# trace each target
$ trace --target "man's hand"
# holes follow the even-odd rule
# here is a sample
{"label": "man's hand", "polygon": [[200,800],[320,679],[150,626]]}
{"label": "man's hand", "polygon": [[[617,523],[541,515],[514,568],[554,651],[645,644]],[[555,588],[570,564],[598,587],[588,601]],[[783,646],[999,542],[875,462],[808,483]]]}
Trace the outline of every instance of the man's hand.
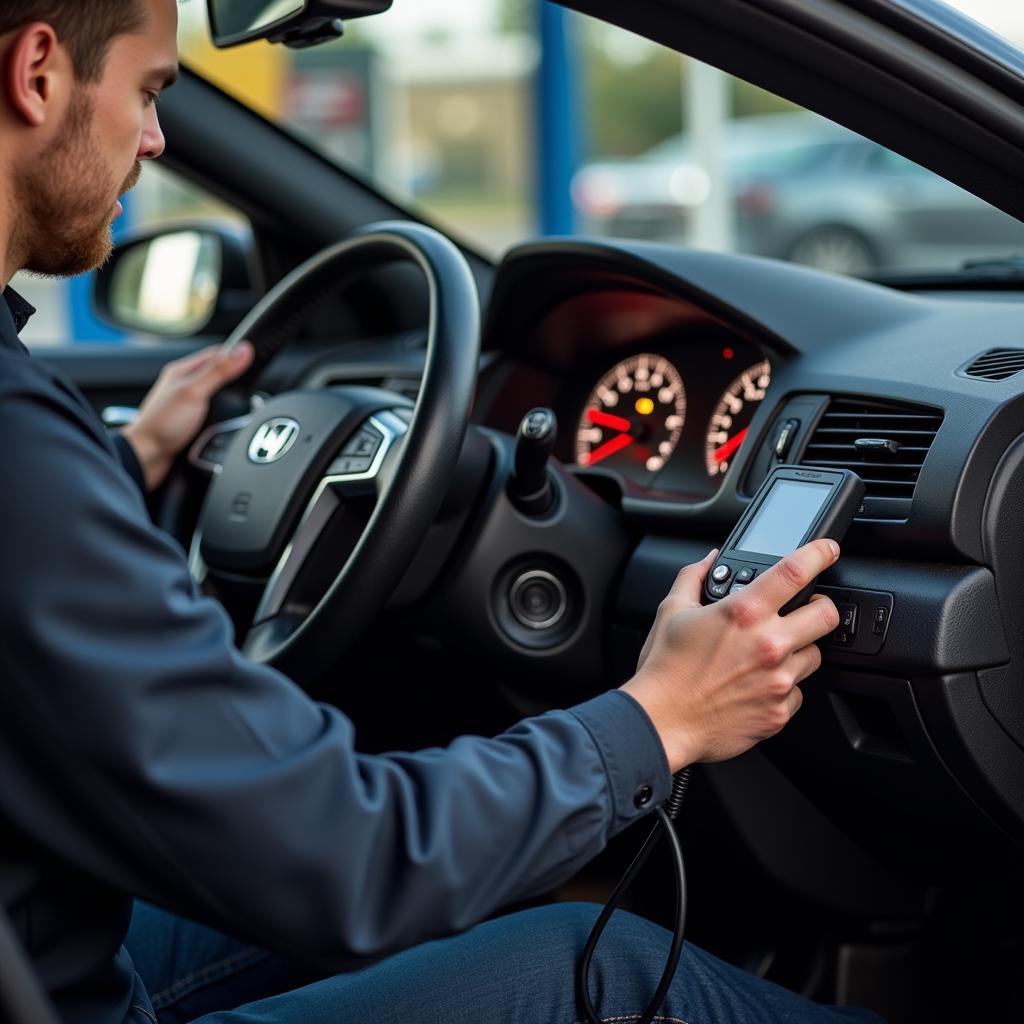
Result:
{"label": "man's hand", "polygon": [[822,658],[814,642],[836,629],[841,619],[831,599],[816,595],[807,605],[781,618],[778,610],[839,557],[839,545],[822,539],[797,550],[758,577],[742,591],[704,608],[700,603],[704,581],[719,552],[713,551],[701,562],[684,568],[662,604],[639,661],[637,674],[622,687],[646,709],[664,745],[672,772],[695,762],[728,760],[781,730],[801,706],[803,696],[797,684],[817,670]]}
{"label": "man's hand", "polygon": [[154,490],[162,483],[179,453],[192,442],[206,418],[212,397],[220,390],[240,377],[252,364],[254,351],[250,342],[242,342],[234,348],[229,357],[222,345],[214,346],[166,365],[142,405],[138,417],[123,433],[131,444],[143,469],[148,491]]}

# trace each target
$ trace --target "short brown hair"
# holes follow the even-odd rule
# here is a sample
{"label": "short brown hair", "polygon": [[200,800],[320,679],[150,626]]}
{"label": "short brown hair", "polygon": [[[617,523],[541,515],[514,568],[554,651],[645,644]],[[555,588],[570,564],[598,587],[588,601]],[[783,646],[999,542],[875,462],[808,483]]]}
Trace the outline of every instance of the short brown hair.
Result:
{"label": "short brown hair", "polygon": [[0,35],[15,30],[33,22],[42,21],[52,26],[62,44],[70,53],[77,77],[84,81],[94,81],[102,75],[111,42],[116,36],[138,31],[145,24],[147,12],[144,0],[0,0]]}

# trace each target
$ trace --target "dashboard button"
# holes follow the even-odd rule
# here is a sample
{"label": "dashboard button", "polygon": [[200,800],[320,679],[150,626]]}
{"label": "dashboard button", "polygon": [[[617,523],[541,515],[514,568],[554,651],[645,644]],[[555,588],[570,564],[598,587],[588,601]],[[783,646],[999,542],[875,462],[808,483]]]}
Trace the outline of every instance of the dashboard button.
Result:
{"label": "dashboard button", "polygon": [[780,462],[785,460],[793,441],[800,426],[800,421],[795,419],[789,419],[781,427],[775,441],[774,448],[774,455]]}
{"label": "dashboard button", "polygon": [[511,611],[520,624],[532,630],[551,630],[564,619],[568,610],[567,592],[561,581],[551,573],[541,570],[534,570],[521,574],[512,585],[509,597]]}
{"label": "dashboard button", "polygon": [[841,618],[840,631],[847,632],[851,637],[856,635],[858,612],[858,605],[847,603],[839,606],[839,610]]}
{"label": "dashboard button", "polygon": [[884,606],[877,606],[874,611],[872,633],[875,635],[882,635],[885,630],[889,614],[888,608]]}

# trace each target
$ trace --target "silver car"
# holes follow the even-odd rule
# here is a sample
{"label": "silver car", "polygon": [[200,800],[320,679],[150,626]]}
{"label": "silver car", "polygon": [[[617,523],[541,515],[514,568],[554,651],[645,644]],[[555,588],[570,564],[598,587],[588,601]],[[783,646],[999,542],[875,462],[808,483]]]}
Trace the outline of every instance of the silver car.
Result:
{"label": "silver car", "polygon": [[[736,119],[726,128],[725,157],[732,203],[734,242],[740,251],[781,258],[840,273],[866,274],[876,270],[947,269],[967,258],[991,258],[1024,251],[1024,225],[958,187],[876,143],[810,113],[798,112]],[[583,167],[573,182],[573,196],[582,230],[591,234],[691,243],[694,210],[710,193],[710,182],[692,159],[688,138],[677,134],[636,159],[598,162]]]}

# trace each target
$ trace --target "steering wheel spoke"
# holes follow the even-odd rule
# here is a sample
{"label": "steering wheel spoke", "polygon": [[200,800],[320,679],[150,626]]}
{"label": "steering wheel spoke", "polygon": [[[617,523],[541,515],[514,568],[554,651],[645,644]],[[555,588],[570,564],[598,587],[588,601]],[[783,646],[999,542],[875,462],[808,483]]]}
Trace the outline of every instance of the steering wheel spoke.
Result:
{"label": "steering wheel spoke", "polygon": [[253,620],[254,626],[285,612],[291,616],[304,616],[315,606],[365,530],[380,494],[383,467],[408,429],[406,421],[391,411],[383,411],[368,418],[332,462],[309,502],[294,534],[269,578]]}
{"label": "steering wheel spoke", "polygon": [[189,450],[187,458],[190,465],[207,475],[212,475],[221,472],[226,452],[236,434],[247,427],[252,419],[252,415],[245,415],[213,424],[200,433]]}

